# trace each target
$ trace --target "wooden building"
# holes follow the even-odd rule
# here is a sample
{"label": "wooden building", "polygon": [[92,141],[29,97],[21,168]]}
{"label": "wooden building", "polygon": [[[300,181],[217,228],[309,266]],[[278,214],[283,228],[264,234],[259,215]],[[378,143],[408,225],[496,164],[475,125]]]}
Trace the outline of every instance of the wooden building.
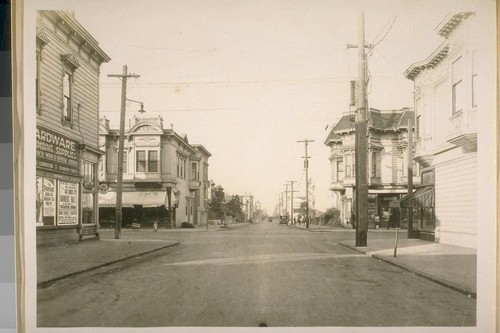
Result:
{"label": "wooden building", "polygon": [[111,58],[99,47],[98,43],[70,12],[58,11],[39,11],[37,17],[36,42],[36,97],[36,138],[36,231],[38,245],[77,241],[85,236],[96,237],[98,233],[97,179],[96,173],[100,153],[98,142],[99,100],[99,80],[100,66]]}
{"label": "wooden building", "polygon": [[437,27],[435,32],[445,39],[426,60],[411,65],[405,72],[406,77],[414,82],[416,140],[416,150],[415,159],[421,166],[423,187],[402,202],[403,205],[413,207],[416,222],[415,228],[437,242],[476,248],[478,198],[477,177],[477,118],[479,113],[487,112],[494,114],[495,110],[486,110],[483,97],[489,88],[481,79],[487,77],[481,70],[488,61],[487,48],[481,46],[484,35],[482,20],[471,11],[448,15]]}

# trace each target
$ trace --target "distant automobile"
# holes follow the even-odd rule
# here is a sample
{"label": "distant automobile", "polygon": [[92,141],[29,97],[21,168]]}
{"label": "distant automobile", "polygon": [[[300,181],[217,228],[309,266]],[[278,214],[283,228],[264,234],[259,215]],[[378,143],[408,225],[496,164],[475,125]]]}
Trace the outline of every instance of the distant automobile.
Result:
{"label": "distant automobile", "polygon": [[272,223],[273,219],[272,217],[268,217],[268,222],[271,223]]}
{"label": "distant automobile", "polygon": [[288,220],[288,217],[286,216],[280,216],[280,219],[279,224],[287,224]]}

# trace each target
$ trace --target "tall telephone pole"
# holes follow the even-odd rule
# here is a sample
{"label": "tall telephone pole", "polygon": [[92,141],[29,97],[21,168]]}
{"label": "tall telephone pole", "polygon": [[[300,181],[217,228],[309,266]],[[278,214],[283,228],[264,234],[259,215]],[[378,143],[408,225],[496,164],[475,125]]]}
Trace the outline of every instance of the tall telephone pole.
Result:
{"label": "tall telephone pole", "polygon": [[123,174],[123,162],[124,140],[125,115],[126,107],[126,100],[127,78],[137,78],[141,75],[129,74],[127,72],[127,65],[123,65],[123,74],[109,74],[108,77],[116,77],[121,78],[122,82],[121,107],[120,118],[119,140],[118,155],[117,181],[116,204],[115,232],[115,239],[120,239],[121,235],[122,219],[122,196]]}
{"label": "tall telephone pole", "polygon": [[285,195],[285,200],[284,198],[285,204],[285,216],[288,212],[288,195],[289,191],[288,190],[288,185],[290,184],[286,183],[288,184],[283,184],[286,186]]}
{"label": "tall telephone pole", "polygon": [[355,245],[361,247],[367,247],[368,218],[368,195],[367,172],[367,127],[366,120],[367,114],[366,81],[366,62],[365,45],[364,22],[364,14],[362,11],[359,16],[358,49],[358,78],[356,102],[355,129],[355,157],[356,171],[355,175],[356,189],[356,236]]}
{"label": "tall telephone pole", "polygon": [[[413,121],[412,117],[408,117],[408,155],[407,172],[408,194],[409,195],[413,193]],[[413,231],[413,208],[411,204],[407,208],[408,214],[408,228],[407,232],[408,234],[408,238],[415,238]]]}
{"label": "tall telephone pole", "polygon": [[290,222],[293,223],[293,209],[294,211],[293,204],[293,194],[294,192],[298,192],[299,191],[294,191],[293,188],[293,184],[297,181],[287,181],[290,183],[291,187],[290,194],[291,192],[291,211]]}
{"label": "tall telephone pole", "polygon": [[306,195],[306,228],[309,228],[309,220],[310,216],[309,211],[309,189],[308,164],[309,164],[308,160],[309,158],[307,149],[309,141],[310,142],[314,142],[314,140],[312,140],[304,139],[296,142],[300,143],[304,142],[305,146],[305,152],[304,161],[304,165],[306,173],[306,191],[305,189]]}

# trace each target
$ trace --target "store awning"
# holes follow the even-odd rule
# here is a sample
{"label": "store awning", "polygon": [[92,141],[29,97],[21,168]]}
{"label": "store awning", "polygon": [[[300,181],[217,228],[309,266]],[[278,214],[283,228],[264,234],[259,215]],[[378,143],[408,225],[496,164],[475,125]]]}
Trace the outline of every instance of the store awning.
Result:
{"label": "store awning", "polygon": [[[134,207],[134,205],[142,205],[144,208],[159,207],[163,205],[168,206],[167,196],[167,192],[155,191],[142,191],[138,192],[122,192],[122,207]],[[99,193],[99,207],[116,207],[116,192],[108,192],[104,194]]]}
{"label": "store awning", "polygon": [[400,200],[400,205],[405,208],[410,207],[434,207],[434,186],[425,186],[419,188],[411,194],[404,197]]}

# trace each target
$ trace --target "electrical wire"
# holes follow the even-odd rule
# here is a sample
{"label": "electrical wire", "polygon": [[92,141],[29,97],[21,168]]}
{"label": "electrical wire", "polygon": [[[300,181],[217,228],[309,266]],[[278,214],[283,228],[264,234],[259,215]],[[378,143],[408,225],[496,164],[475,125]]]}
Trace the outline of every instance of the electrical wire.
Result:
{"label": "electrical wire", "polygon": [[[388,29],[382,38],[377,42],[375,42],[375,41],[383,30],[379,33],[379,34],[375,39],[371,48],[371,52],[373,52],[373,49],[385,39],[388,34],[391,30],[398,16],[397,14],[396,14],[390,25]],[[387,24],[386,25],[387,27]],[[385,30],[385,27],[384,28]]]}

